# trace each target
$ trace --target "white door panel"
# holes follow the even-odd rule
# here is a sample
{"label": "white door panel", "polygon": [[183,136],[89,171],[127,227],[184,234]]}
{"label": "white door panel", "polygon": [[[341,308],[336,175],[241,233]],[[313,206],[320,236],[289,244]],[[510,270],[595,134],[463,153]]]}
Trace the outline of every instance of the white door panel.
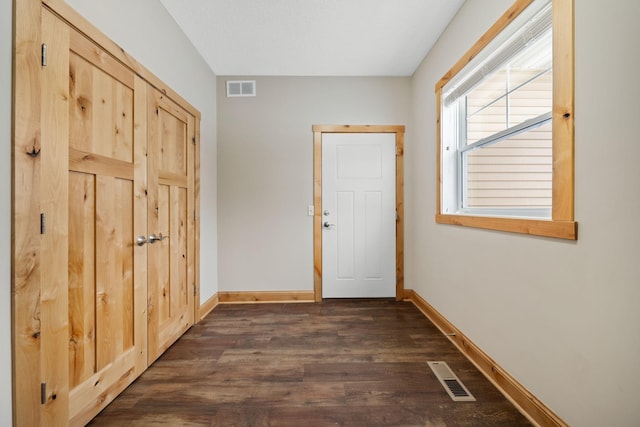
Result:
{"label": "white door panel", "polygon": [[336,298],[395,297],[395,224],[396,220],[395,203],[395,133],[331,133],[322,136],[323,264],[323,298]]}
{"label": "white door panel", "polygon": [[371,279],[384,280],[382,266],[385,260],[381,257],[385,252],[380,247],[388,243],[383,240],[384,235],[383,220],[382,192],[379,191],[375,192],[364,192],[364,235],[364,279]]}
{"label": "white door panel", "polygon": [[332,257],[336,263],[337,279],[355,279],[355,252],[354,227],[355,219],[354,192],[335,192],[336,201],[335,208],[331,211],[335,212],[336,222],[341,224],[330,234],[335,234],[337,239],[336,248]]}

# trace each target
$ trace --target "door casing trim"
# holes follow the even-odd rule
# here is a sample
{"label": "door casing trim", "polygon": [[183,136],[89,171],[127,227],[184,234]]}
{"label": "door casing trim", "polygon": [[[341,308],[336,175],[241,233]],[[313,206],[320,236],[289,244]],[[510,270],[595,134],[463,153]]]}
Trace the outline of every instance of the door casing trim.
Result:
{"label": "door casing trim", "polygon": [[394,133],[396,149],[396,210],[397,214],[396,227],[396,300],[402,300],[404,296],[404,139],[405,125],[313,125],[313,200],[314,204],[313,239],[314,273],[314,298],[316,302],[322,301],[322,163],[322,135],[328,133]]}

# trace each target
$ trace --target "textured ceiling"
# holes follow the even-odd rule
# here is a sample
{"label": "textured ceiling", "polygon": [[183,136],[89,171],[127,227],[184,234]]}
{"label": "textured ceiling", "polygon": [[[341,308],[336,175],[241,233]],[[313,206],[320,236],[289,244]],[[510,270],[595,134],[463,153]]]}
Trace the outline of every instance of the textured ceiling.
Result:
{"label": "textured ceiling", "polygon": [[258,76],[408,76],[412,74],[465,0],[160,0],[200,53],[217,75]]}

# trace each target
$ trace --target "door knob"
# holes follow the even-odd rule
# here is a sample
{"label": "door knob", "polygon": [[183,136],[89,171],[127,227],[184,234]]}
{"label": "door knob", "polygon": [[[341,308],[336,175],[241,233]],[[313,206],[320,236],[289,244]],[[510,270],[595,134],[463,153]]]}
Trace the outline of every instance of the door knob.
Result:
{"label": "door knob", "polygon": [[331,228],[335,226],[335,224],[332,224],[327,221],[326,220],[323,224],[323,227],[326,228]]}
{"label": "door knob", "polygon": [[143,246],[146,242],[147,244],[147,240],[145,236],[139,236],[136,240],[136,244],[139,246]]}
{"label": "door knob", "polygon": [[158,235],[154,234],[149,235],[148,242],[148,243],[152,244],[156,242],[157,241],[161,241],[165,239],[169,238],[169,236],[163,236],[163,234],[162,233],[158,233]]}

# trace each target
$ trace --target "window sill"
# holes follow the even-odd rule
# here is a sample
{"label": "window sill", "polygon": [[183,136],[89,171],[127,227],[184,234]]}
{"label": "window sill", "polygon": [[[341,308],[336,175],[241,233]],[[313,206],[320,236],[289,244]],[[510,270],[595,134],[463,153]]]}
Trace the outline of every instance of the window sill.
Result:
{"label": "window sill", "polygon": [[569,240],[577,240],[577,222],[573,221],[563,221],[509,218],[462,215],[436,214],[436,223],[456,225],[501,231],[564,239]]}

